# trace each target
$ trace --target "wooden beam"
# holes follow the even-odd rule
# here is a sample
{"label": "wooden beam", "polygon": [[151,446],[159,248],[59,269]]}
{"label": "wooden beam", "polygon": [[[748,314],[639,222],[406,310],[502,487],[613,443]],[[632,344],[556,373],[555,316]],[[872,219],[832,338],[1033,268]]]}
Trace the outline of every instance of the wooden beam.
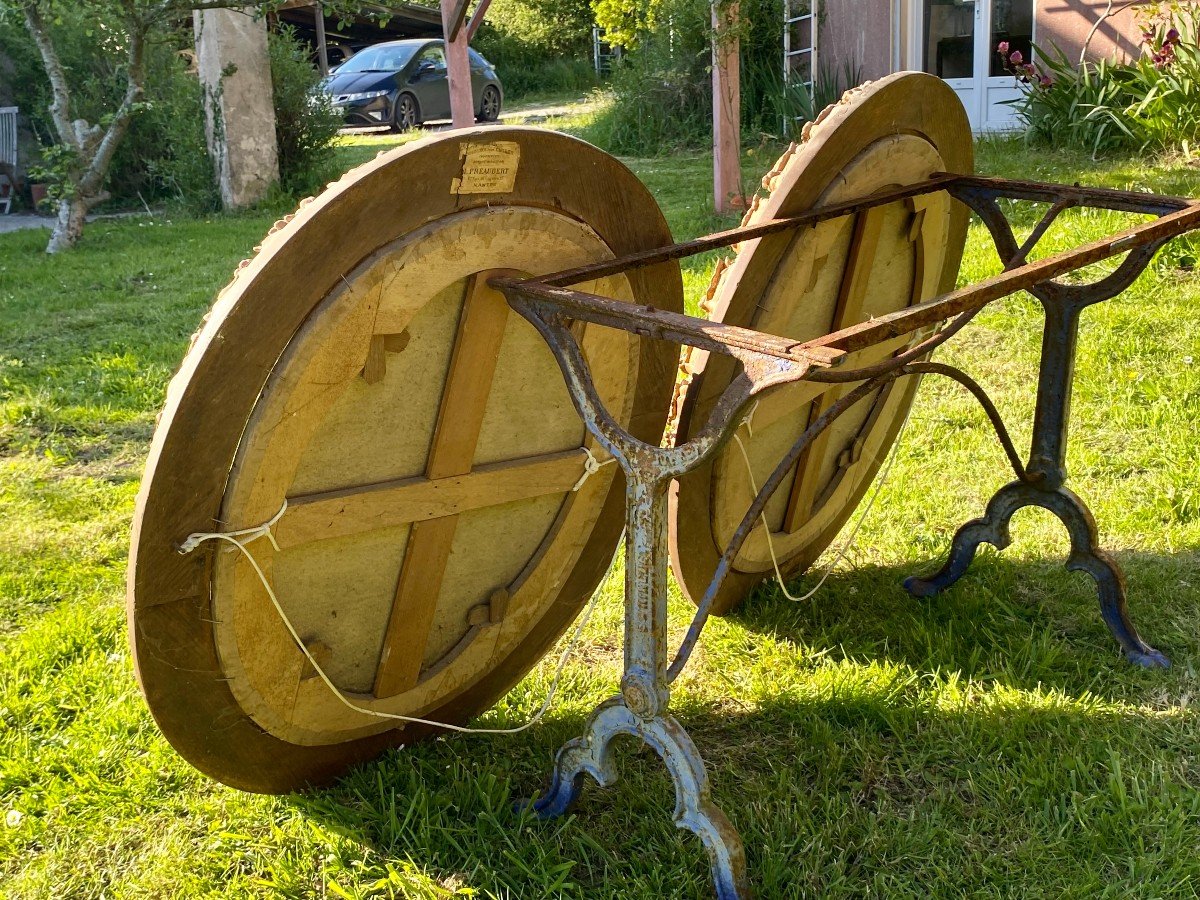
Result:
{"label": "wooden beam", "polygon": [[739,8],[736,2],[724,4],[719,0],[714,0],[712,7],[713,42],[712,47],[714,185],[714,206],[719,213],[745,207],[746,202],[742,193],[740,165],[740,43],[737,33]]}
{"label": "wooden beam", "polygon": [[436,479],[421,476],[288,498],[287,510],[273,531],[280,549],[436,518],[447,517],[501,504],[570,490],[582,475],[587,456],[581,448],[562,452],[500,462],[476,467],[467,474]]}
{"label": "wooden beam", "polygon": [[329,75],[329,65],[323,5],[318,0],[313,4],[314,12],[314,20],[318,50],[318,59],[320,71],[323,77]]}
{"label": "wooden beam", "polygon": [[491,0],[480,0],[472,14],[467,25],[467,38],[468,42],[473,41],[476,34],[490,5]]}
{"label": "wooden beam", "polygon": [[475,124],[475,115],[468,48],[470,38],[469,29],[463,27],[465,15],[469,0],[441,0],[445,49],[453,128],[467,128]]}
{"label": "wooden beam", "polygon": [[466,10],[471,0],[441,0],[441,7],[445,38],[447,42],[454,41],[457,37],[466,17]]}
{"label": "wooden beam", "polygon": [[[487,285],[488,271],[469,279],[426,469],[427,478],[434,480],[468,474],[471,470],[510,309],[504,296]],[[446,565],[452,547],[458,515],[416,521],[411,528],[382,648],[374,686],[375,696],[382,698],[401,693],[417,683]]]}
{"label": "wooden beam", "polygon": [[[857,215],[830,330],[836,331],[861,319],[862,309],[882,231],[885,207],[874,207]],[[831,430],[827,428],[811,442],[797,462],[794,478],[783,522],[783,531],[794,534],[810,518],[817,497],[822,467],[819,462],[824,458]],[[809,426],[840,398],[845,389],[831,386],[810,406]]]}

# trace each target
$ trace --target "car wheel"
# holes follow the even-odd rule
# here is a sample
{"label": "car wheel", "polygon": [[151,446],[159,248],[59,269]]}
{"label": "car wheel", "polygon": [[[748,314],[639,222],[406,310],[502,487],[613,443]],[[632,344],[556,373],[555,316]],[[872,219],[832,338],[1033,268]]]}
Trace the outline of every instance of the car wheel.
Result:
{"label": "car wheel", "polygon": [[391,126],[393,131],[398,132],[412,131],[420,125],[420,113],[416,99],[411,94],[403,93],[397,98],[394,108]]}
{"label": "car wheel", "polygon": [[488,122],[495,121],[499,118],[501,103],[501,98],[498,90],[495,86],[489,85],[483,91],[481,102],[479,120]]}

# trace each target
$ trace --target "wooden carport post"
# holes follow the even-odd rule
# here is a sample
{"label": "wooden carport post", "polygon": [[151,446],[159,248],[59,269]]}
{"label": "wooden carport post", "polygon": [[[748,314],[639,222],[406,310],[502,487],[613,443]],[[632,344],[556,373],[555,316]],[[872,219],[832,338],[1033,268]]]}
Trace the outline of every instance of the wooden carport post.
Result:
{"label": "wooden carport post", "polygon": [[714,172],[714,205],[717,212],[727,212],[746,206],[741,187],[740,158],[740,40],[738,34],[739,9],[737,0],[712,0],[713,41],[712,46],[713,129]]}
{"label": "wooden carport post", "polygon": [[452,115],[453,128],[469,127],[475,123],[475,110],[471,81],[470,60],[468,52],[469,45],[491,0],[480,0],[470,20],[465,19],[469,0],[441,0],[441,7]]}
{"label": "wooden carport post", "polygon": [[329,76],[329,64],[324,12],[322,3],[318,0],[313,4],[314,10],[314,22],[317,44],[319,69],[322,76]]}

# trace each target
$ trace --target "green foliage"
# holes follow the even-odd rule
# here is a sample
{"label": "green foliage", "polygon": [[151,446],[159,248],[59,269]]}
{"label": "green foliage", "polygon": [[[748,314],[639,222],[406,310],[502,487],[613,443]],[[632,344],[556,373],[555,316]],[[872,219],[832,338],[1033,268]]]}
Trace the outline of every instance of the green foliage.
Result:
{"label": "green foliage", "polygon": [[674,26],[672,15],[676,8],[672,0],[593,0],[592,4],[596,22],[604,32],[606,39],[611,45],[631,49],[637,47],[644,37],[656,31],[660,24],[671,30]]}
{"label": "green foliage", "polygon": [[[166,201],[178,203],[198,213],[217,209],[219,200],[206,144],[203,89],[190,65],[193,37],[190,19],[172,27],[156,29],[148,46],[146,94],[115,157],[106,184],[117,206]],[[269,43],[282,187],[291,194],[315,192],[331,177],[331,149],[341,120],[314,89],[321,77],[308,59],[306,47],[289,28],[272,35]],[[124,51],[116,22],[91,20],[65,10],[54,28],[54,38],[71,82],[75,115],[103,123],[107,112],[116,107],[125,88],[122,60]],[[51,100],[48,81],[23,29],[3,29],[0,50],[14,59],[13,91],[29,114],[35,131],[45,146],[43,163],[31,174],[51,184],[51,197],[65,196],[70,189],[63,173],[77,153],[55,141],[48,110]]]}
{"label": "green foliage", "polygon": [[530,93],[586,90],[596,85],[596,79],[591,60],[591,34],[593,18],[589,0],[496,0],[488,8],[485,20],[474,42],[474,47],[495,66],[502,80],[507,98],[513,99]]}
{"label": "green foliage", "polygon": [[584,135],[594,143],[618,154],[650,156],[679,149],[703,147],[711,140],[712,114],[712,94],[709,70],[711,56],[708,0],[658,0],[655,6],[663,26],[644,33],[613,70],[609,86],[613,101],[603,107]]}
{"label": "green foliage", "polygon": [[1032,141],[1046,146],[1083,149],[1095,157],[1128,147],[1136,141],[1126,110],[1132,98],[1129,88],[1135,79],[1132,67],[1119,65],[1109,60],[1078,66],[1069,61],[1058,47],[1054,46],[1050,54],[1036,47],[1039,70],[1036,76],[1013,75],[1018,78],[1027,78],[1021,98],[1013,102],[1014,109]]}
{"label": "green foliage", "polygon": [[[147,89],[129,130],[114,159],[106,184],[117,205],[175,199],[200,210],[212,208],[217,200],[205,139],[202,91],[194,74],[190,72],[191,22],[184,26],[155,29],[146,51]],[[72,112],[75,117],[104,124],[125,91],[123,34],[119,18],[110,12],[83,11],[74,6],[61,5],[51,33],[63,63],[72,91]],[[77,154],[57,140],[48,110],[52,101],[49,83],[28,33],[9,17],[8,26],[0,28],[0,52],[12,59],[11,90],[45,149],[42,166],[30,174],[50,184],[52,197],[69,194],[64,171]]]}
{"label": "green foliage", "polygon": [[485,24],[480,30],[473,46],[494,65],[503,85],[506,102],[535,94],[548,93],[586,92],[599,84],[589,55],[547,56],[544,52],[528,45],[516,34],[500,31]]}
{"label": "green foliage", "polygon": [[335,176],[333,145],[342,122],[341,117],[330,105],[327,95],[318,89],[321,76],[310,60],[308,47],[297,38],[292,28],[284,27],[270,35],[269,48],[281,183],[285,192],[296,195],[316,192]]}
{"label": "green foliage", "polygon": [[1200,11],[1190,4],[1167,7],[1157,21],[1149,19],[1146,45],[1153,52],[1139,60],[1133,90],[1138,99],[1127,111],[1134,124],[1134,131],[1143,146],[1157,150],[1182,149],[1189,152],[1200,140]]}
{"label": "green foliage", "polygon": [[[631,48],[614,71],[609,85],[613,101],[603,108],[586,135],[592,141],[615,152],[637,155],[654,155],[682,148],[698,149],[710,145],[712,126],[711,50],[713,33],[709,0],[654,0],[646,5],[597,8],[597,20]],[[773,0],[745,0],[740,5],[740,22],[735,30],[740,46],[742,131],[748,135],[789,136],[795,125],[813,117],[813,102],[803,87],[785,85],[782,76],[782,6]],[[648,23],[645,30],[632,37],[625,30],[629,23]],[[825,78],[822,85],[836,85],[837,78]]]}
{"label": "green foliage", "polygon": [[590,0],[495,0],[487,9],[486,24],[495,32],[520,38],[525,47],[551,57],[577,56],[586,58],[590,53],[593,18]]}

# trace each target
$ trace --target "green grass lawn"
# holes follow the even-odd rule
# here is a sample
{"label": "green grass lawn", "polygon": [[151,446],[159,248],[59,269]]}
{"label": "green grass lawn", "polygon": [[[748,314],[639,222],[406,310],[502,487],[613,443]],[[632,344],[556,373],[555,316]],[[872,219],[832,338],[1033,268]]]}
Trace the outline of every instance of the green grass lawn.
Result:
{"label": "green grass lawn", "polygon": [[[1064,534],[1047,513],[1019,513],[1010,550],[984,554],[957,587],[933,601],[912,601],[899,586],[904,575],[936,568],[954,530],[1006,479],[1004,460],[979,411],[956,385],[926,380],[888,482],[848,558],[810,602],[795,605],[768,586],[734,618],[712,622],[674,694],[675,709],[710,763],[716,797],[742,833],[760,897],[1193,897],[1200,893],[1200,717],[1191,703],[1200,691],[1200,280],[1177,267],[1191,252],[1168,252],[1124,298],[1088,311],[1082,331],[1070,461],[1073,488],[1093,505],[1104,539],[1128,572],[1132,612],[1144,636],[1175,659],[1171,671],[1144,672],[1124,664],[1100,619],[1090,580],[1063,571]],[[551,715],[536,729],[514,737],[458,737],[392,753],[317,794],[276,798],[246,795],[207,780],[178,758],[156,731],[134,682],[123,630],[124,565],[133,498],[164,387],[213,297],[276,217],[266,212],[216,218],[111,220],[91,227],[78,251],[51,260],[37,231],[0,236],[0,897],[707,897],[708,866],[699,842],[670,823],[671,784],[654,757],[631,750],[622,758],[623,782],[608,792],[589,787],[574,817],[546,824],[516,817],[511,804],[542,787],[555,748],[579,731],[591,706],[615,691],[620,663],[619,577],[611,578]],[[938,356],[969,368],[992,392],[1022,445],[1028,440],[1041,316],[1035,302],[1023,295],[993,306]],[[1187,164],[1132,160],[1097,165],[1001,142],[980,145],[981,171],[1198,195],[1200,178]],[[710,159],[700,156],[627,161],[657,196],[680,240],[722,224],[707,199]],[[483,721],[515,724],[537,708],[551,673],[544,662]],[[1089,240],[1120,227],[1120,215],[1076,213],[1047,238],[1049,248]],[[962,278],[975,279],[999,269],[982,228],[973,227]],[[342,149],[347,165],[369,157],[396,138],[356,139]],[[711,258],[687,266],[692,301],[705,282]],[[673,596],[673,640],[686,627],[691,606]],[[768,149],[746,159],[751,182],[771,163]]]}

